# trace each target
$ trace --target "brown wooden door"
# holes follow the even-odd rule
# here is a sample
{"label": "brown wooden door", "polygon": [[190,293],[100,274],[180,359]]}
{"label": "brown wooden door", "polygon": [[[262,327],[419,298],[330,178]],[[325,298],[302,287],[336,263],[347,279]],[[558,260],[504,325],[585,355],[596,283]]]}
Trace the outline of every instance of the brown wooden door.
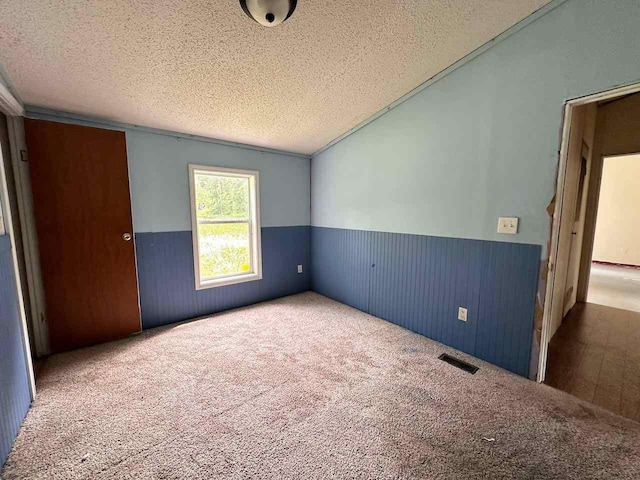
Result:
{"label": "brown wooden door", "polygon": [[[46,316],[52,353],[124,337],[141,329],[132,222],[125,134],[121,132],[46,121],[25,119],[25,130],[42,274],[46,303]],[[127,241],[123,236],[128,234],[132,237]]]}

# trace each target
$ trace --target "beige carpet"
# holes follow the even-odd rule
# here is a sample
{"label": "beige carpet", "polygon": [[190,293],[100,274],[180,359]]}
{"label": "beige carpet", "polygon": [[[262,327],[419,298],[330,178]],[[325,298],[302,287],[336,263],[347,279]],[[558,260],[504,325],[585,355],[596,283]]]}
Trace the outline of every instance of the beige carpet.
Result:
{"label": "beige carpet", "polygon": [[5,479],[252,478],[492,478],[640,478],[640,425],[545,386],[539,385],[473,359],[481,369],[473,376],[436,359],[443,350],[460,354],[432,341],[310,292],[226,313],[208,319],[148,331],[134,338],[50,357],[39,379],[38,397],[23,426],[2,475]]}

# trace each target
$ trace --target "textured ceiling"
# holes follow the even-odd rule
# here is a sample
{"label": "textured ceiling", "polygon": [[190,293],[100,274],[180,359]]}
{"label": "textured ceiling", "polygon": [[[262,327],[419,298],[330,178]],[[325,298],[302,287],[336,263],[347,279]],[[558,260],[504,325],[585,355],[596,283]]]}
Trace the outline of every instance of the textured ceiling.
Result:
{"label": "textured ceiling", "polygon": [[538,0],[299,0],[296,12],[286,23],[274,28],[265,28],[246,17],[237,0],[4,0],[0,2],[0,66],[24,104],[100,117],[112,120],[308,154],[314,152],[550,1]]}

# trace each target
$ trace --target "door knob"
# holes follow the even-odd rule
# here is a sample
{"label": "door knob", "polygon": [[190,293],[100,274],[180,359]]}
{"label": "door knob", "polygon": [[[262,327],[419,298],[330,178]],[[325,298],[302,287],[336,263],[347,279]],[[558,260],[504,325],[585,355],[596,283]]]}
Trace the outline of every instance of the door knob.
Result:
{"label": "door knob", "polygon": [[132,239],[132,235],[129,233],[124,233],[122,236],[122,238],[126,241],[130,241]]}

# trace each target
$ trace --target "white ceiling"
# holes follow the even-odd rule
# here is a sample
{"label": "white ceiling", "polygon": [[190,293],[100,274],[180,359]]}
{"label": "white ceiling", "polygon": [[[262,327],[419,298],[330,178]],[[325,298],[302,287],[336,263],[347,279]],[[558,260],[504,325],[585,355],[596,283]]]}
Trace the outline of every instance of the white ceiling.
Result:
{"label": "white ceiling", "polygon": [[237,0],[3,0],[0,4],[0,66],[24,104],[100,117],[105,119],[307,154],[311,154],[550,1],[542,0],[298,0],[298,9],[288,21],[275,28],[265,28],[246,17]]}

